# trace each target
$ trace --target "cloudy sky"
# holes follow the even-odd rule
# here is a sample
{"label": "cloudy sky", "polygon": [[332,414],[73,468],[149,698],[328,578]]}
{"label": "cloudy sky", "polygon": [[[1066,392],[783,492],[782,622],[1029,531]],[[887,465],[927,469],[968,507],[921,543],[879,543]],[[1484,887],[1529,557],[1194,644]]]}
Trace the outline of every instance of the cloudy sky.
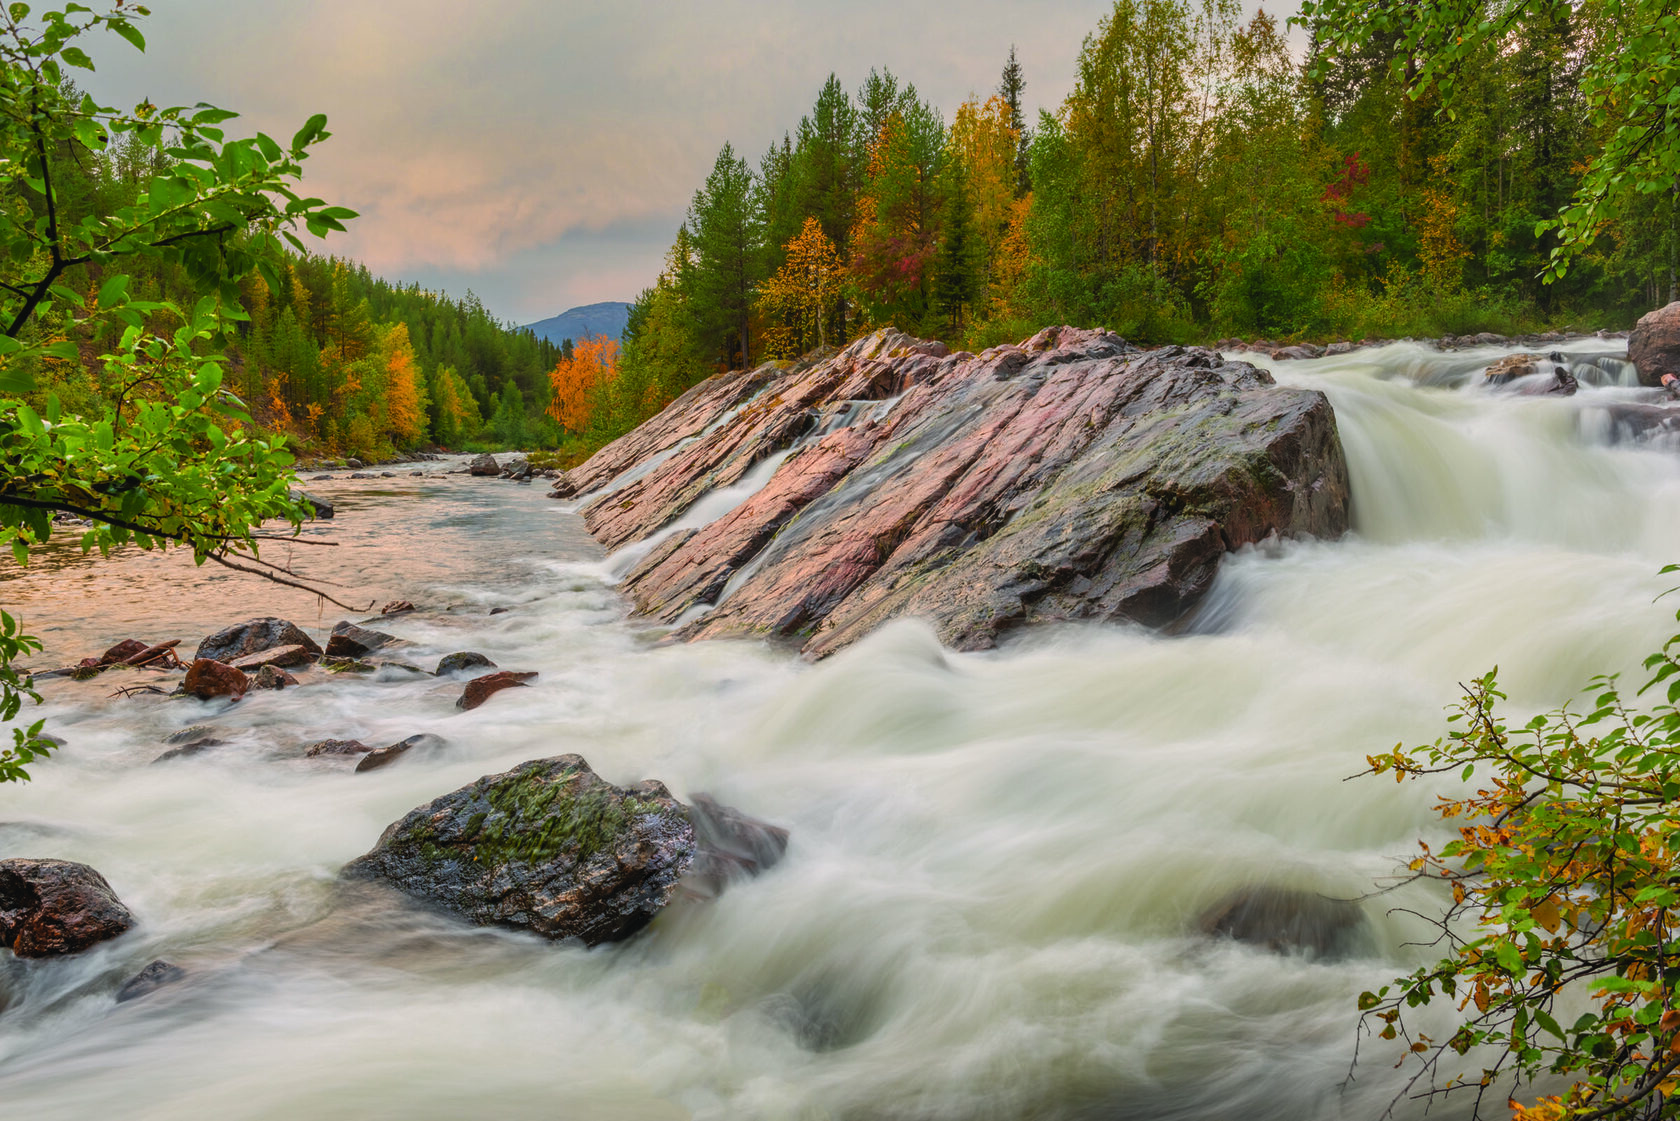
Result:
{"label": "cloudy sky", "polygon": [[364,261],[378,274],[462,294],[472,288],[499,317],[527,323],[583,303],[631,298],[652,280],[691,196],[726,140],[753,160],[798,121],[831,71],[854,91],[872,65],[890,67],[949,115],[969,93],[989,94],[1013,43],[1026,73],[1028,110],[1056,106],[1071,87],[1080,42],[1112,4],[1107,0],[552,0],[151,0],[144,56],[112,37],[91,51],[100,69],[87,84],[107,103],[215,104],[244,114],[228,127],[288,136],[314,111],[328,114],[333,136],[306,165],[310,191],[362,214],[326,248]]}

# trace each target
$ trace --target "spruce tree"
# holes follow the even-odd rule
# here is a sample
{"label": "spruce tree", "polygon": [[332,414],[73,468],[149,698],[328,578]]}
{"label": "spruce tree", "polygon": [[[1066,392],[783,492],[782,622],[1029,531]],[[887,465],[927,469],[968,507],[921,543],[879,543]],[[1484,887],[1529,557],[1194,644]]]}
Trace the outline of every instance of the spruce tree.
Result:
{"label": "spruce tree", "polygon": [[998,93],[1009,107],[1011,127],[1015,130],[1018,140],[1016,163],[1016,198],[1024,197],[1031,189],[1030,170],[1030,137],[1024,117],[1023,98],[1025,87],[1024,73],[1017,59],[1016,49],[1012,44],[1007,62],[1003,70]]}

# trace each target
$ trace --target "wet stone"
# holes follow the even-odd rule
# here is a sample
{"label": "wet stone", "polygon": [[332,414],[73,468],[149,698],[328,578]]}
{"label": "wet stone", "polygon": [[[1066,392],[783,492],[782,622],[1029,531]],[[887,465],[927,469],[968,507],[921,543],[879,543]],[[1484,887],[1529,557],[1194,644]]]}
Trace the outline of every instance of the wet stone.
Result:
{"label": "wet stone", "polygon": [[159,958],[150,963],[120,988],[116,995],[116,1002],[121,1004],[143,997],[184,978],[187,971]]}
{"label": "wet stone", "polygon": [[528,681],[539,676],[534,672],[519,672],[501,671],[469,681],[457,703],[457,707],[468,711],[481,706],[495,693],[508,688],[525,686]]}
{"label": "wet stone", "polygon": [[164,763],[174,760],[196,756],[214,747],[223,746],[228,742],[211,737],[206,737],[162,753],[152,761],[153,765]]}
{"label": "wet stone", "polygon": [[348,739],[328,739],[311,743],[304,748],[304,756],[309,757],[361,755],[375,750],[358,740]]}
{"label": "wet stone", "polygon": [[496,668],[496,664],[484,655],[470,651],[461,651],[444,656],[437,665],[435,675],[441,676],[481,667],[488,668]]}
{"label": "wet stone", "polygon": [[130,930],[136,921],[101,874],[84,864],[61,860],[20,858],[0,861],[0,942],[20,958],[41,958],[78,953]]}

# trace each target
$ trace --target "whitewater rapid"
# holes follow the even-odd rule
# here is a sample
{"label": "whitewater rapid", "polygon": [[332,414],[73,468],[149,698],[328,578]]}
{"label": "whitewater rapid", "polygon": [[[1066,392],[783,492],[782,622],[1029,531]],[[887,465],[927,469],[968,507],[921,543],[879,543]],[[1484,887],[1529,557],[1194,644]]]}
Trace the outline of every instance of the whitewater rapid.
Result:
{"label": "whitewater rapid", "polygon": [[[1370,753],[1438,737],[1458,683],[1497,664],[1515,712],[1562,704],[1595,672],[1628,673],[1676,628],[1658,568],[1680,558],[1680,456],[1606,440],[1603,407],[1636,399],[1612,341],[1584,340],[1567,350],[1599,383],[1566,400],[1490,394],[1471,376],[1504,350],[1445,353],[1407,343],[1320,361],[1267,363],[1281,381],[1325,390],[1335,407],[1352,477],[1355,532],[1342,542],[1289,542],[1231,557],[1188,633],[1170,638],[1118,625],[1042,629],[987,655],[943,651],[924,626],[903,621],[816,667],[751,642],[661,646],[612,588],[626,558],[603,558],[571,511],[533,487],[459,477],[313,483],[340,511],[309,534],[341,543],[300,560],[361,600],[411,599],[425,610],[385,627],[412,643],[393,656],[423,666],[463,648],[541,678],[464,715],[452,707],[458,687],[396,669],[227,702],[111,699],[112,682],[50,682],[44,716],[68,745],[25,786],[0,788],[0,856],[52,856],[92,863],[141,919],[135,932],[73,960],[1,963],[0,1114],[34,1118],[644,1118],[933,1119],[1373,1118],[1395,1093],[1394,1054],[1369,1039],[1352,1082],[1356,995],[1425,960],[1405,909],[1436,905],[1419,887],[1366,901],[1367,953],[1328,963],[1196,936],[1196,916],[1237,887],[1267,883],[1356,899],[1384,882],[1420,838],[1441,835],[1426,787],[1348,778]],[[668,913],[631,943],[589,951],[374,904],[338,888],[335,873],[407,810],[489,772],[572,751],[614,783],[659,777],[680,797],[701,790],[792,831],[785,862],[709,905]],[[125,637],[187,640],[253,615],[282,614],[320,636],[345,612],[176,559],[130,555],[103,562],[60,557],[0,581],[0,601],[51,642],[42,663],[71,662]],[[331,735],[383,745],[424,731],[447,746],[367,775],[296,755],[298,745]],[[188,981],[118,1006],[116,987],[159,956],[188,969]],[[170,732],[204,722],[227,747],[152,767]],[[759,471],[688,520],[719,515],[769,477]]]}

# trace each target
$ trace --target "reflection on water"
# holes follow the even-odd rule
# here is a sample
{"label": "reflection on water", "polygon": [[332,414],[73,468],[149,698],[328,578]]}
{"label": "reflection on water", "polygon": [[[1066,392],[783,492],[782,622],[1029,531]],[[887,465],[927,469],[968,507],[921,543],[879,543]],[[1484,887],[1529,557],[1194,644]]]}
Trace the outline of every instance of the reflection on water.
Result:
{"label": "reflection on water", "polygon": [[[1593,395],[1639,392],[1605,385],[1572,400],[1500,400],[1445,367],[1465,359],[1404,347],[1277,367],[1280,378],[1331,393],[1351,460],[1359,534],[1233,557],[1192,634],[1170,640],[1121,626],[1039,631],[992,655],[944,652],[922,625],[904,621],[815,668],[753,643],[657,647],[657,632],[627,620],[609,569],[572,516],[534,487],[460,477],[318,484],[340,514],[309,532],[341,543],[302,559],[362,602],[413,599],[423,610],[382,625],[408,642],[390,656],[423,667],[460,648],[542,677],[467,714],[452,707],[460,686],[394,669],[226,702],[109,699],[113,681],[49,683],[48,717],[69,745],[27,788],[0,790],[0,853],[86,860],[104,872],[143,922],[134,933],[73,961],[6,963],[0,973],[0,1102],[29,1118],[670,1118],[923,1119],[1366,1118],[1393,1096],[1392,1056],[1371,1051],[1350,1085],[1354,995],[1418,961],[1404,908],[1433,906],[1415,889],[1362,904],[1371,952],[1331,963],[1198,938],[1196,918],[1235,889],[1256,883],[1357,898],[1437,825],[1425,789],[1344,780],[1369,752],[1436,736],[1456,681],[1499,663],[1516,706],[1552,705],[1593,672],[1633,668],[1667,633],[1657,567],[1680,554],[1680,466],[1665,453],[1594,444],[1576,422]],[[787,860],[709,905],[670,911],[634,942],[590,951],[462,925],[335,884],[336,871],[406,810],[488,772],[574,750],[613,782],[659,776],[680,796],[700,789],[792,830]],[[59,558],[0,587],[64,662],[129,636],[186,641],[255,614],[284,614],[321,636],[340,615],[300,594],[168,559],[125,555],[105,564]],[[368,775],[298,751],[325,736],[388,743],[424,731],[446,746]],[[119,984],[157,956],[190,969],[189,981],[118,1007]],[[198,723],[228,742],[197,757],[150,766],[168,734]]]}

